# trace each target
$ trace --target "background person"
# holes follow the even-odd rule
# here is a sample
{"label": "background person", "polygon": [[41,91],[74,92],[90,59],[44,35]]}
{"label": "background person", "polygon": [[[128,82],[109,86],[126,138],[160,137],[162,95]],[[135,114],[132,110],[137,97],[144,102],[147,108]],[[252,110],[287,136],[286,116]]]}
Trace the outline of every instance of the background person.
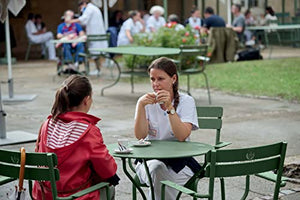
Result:
{"label": "background person", "polygon": [[181,30],[185,28],[181,23],[180,25],[179,18],[176,14],[171,14],[171,16],[170,14],[168,18],[168,22],[167,26],[170,27],[172,27],[173,23],[175,26],[175,30],[177,31]]}
{"label": "background person", "polygon": [[145,27],[144,22],[141,17],[140,13],[136,10],[132,11],[129,11],[129,17],[123,24],[119,33],[118,38],[118,42],[117,40],[118,46],[130,45],[129,44],[133,43],[134,39],[133,40],[133,35],[140,33],[145,31]]}
{"label": "background person", "polygon": [[[75,22],[85,26],[85,30],[87,35],[97,35],[106,34],[106,32],[102,15],[101,10],[89,1],[91,0],[79,0],[79,7],[82,14],[80,17],[76,19],[72,19],[69,23],[73,23]],[[93,41],[88,44],[89,49],[90,48],[107,48],[108,46],[108,42],[106,41]],[[91,75],[99,75],[101,66],[101,64],[99,56],[94,56],[93,58],[95,62],[96,66],[96,71],[91,72]],[[92,54],[100,54],[100,52],[95,51],[91,51]]]}
{"label": "background person", "polygon": [[54,43],[49,42],[55,37],[53,37],[53,33],[49,31],[47,32],[44,30],[43,29],[39,31],[36,27],[35,24],[35,20],[33,12],[28,14],[28,19],[25,25],[26,33],[29,40],[33,43],[38,44],[45,43],[46,46],[48,51],[49,60],[57,60],[56,55]]}
{"label": "background person", "polygon": [[240,43],[244,43],[245,41],[244,37],[245,23],[245,18],[243,14],[241,12],[241,5],[239,4],[233,4],[231,10],[234,16],[234,20],[233,21],[232,26],[228,26],[231,27],[236,32],[239,39]]}
{"label": "background person", "polygon": [[[60,174],[60,180],[56,182],[59,197],[61,197],[72,194],[89,187],[98,182],[107,181],[114,185],[118,184],[119,179],[116,174],[117,168],[115,161],[108,151],[103,141],[102,135],[99,129],[96,125],[100,119],[94,116],[87,114],[92,104],[92,88],[90,82],[86,77],[78,75],[73,75],[66,79],[56,93],[54,104],[51,110],[51,114],[41,128],[38,143],[36,151],[41,152],[51,152],[56,154],[58,159],[58,167]],[[43,199],[43,192],[47,200],[52,198],[51,187],[49,182],[35,182],[33,190],[33,195],[34,199]],[[82,197],[82,199],[99,199],[101,194],[97,190]]]}
{"label": "background person", "polygon": [[[137,139],[164,140],[173,140],[184,141],[188,140],[192,130],[198,129],[198,125],[196,108],[194,100],[192,97],[178,92],[178,76],[176,66],[169,58],[162,57],[153,61],[149,67],[148,72],[150,76],[151,85],[154,91],[146,94],[139,98],[136,106],[134,131]],[[191,157],[189,158],[170,159],[158,160],[154,159],[147,162],[152,179],[155,193],[155,199],[160,199],[161,191],[161,186],[160,181],[165,180],[170,180],[181,185],[185,184],[188,179],[198,170],[200,170],[200,165]],[[138,162],[136,167],[136,171],[141,183],[145,183],[149,186],[149,182],[145,170],[144,163]],[[169,188],[166,191],[166,199],[176,199],[177,192]],[[151,194],[149,190],[149,199],[151,199]]]}
{"label": "background person", "polygon": [[203,22],[203,26],[201,27],[201,31],[207,33],[210,28],[213,27],[226,27],[226,24],[223,18],[219,16],[214,14],[214,12],[213,8],[209,7],[207,7],[204,12],[204,16],[205,18]]}
{"label": "background person", "polygon": [[148,32],[152,33],[156,32],[159,28],[164,26],[166,23],[165,19],[161,16],[164,14],[164,8],[158,5],[154,5],[156,6],[152,6],[149,12],[150,12],[151,16],[147,19],[146,30]]}
{"label": "background person", "polygon": [[[64,14],[64,22],[59,25],[57,29],[57,38],[60,39],[65,38],[63,39],[70,40],[75,39],[79,37],[85,36],[85,34],[80,24],[76,23],[69,23],[67,22],[74,18],[74,12],[71,10],[67,10]],[[79,42],[80,43],[63,43],[63,55],[65,60],[70,62],[69,65],[69,69],[73,69],[73,70],[77,71],[79,66],[79,63],[83,62],[83,57],[80,57],[79,54],[84,52],[84,47],[83,43]],[[74,59],[73,58],[73,54],[75,54]],[[73,64],[74,61],[74,66]]]}

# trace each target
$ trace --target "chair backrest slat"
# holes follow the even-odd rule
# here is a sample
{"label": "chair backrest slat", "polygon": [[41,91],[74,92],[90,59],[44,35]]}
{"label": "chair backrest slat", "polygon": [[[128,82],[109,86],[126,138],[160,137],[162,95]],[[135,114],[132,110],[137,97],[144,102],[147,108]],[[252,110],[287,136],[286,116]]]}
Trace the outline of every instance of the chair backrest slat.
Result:
{"label": "chair backrest slat", "polygon": [[[229,177],[238,176],[251,175],[276,169],[277,169],[280,161],[280,157],[277,157],[269,159],[254,161],[243,162],[237,163],[238,162],[225,164],[224,163],[218,164],[216,164],[215,173],[215,177]],[[209,176],[210,171],[210,167],[208,166],[206,170],[207,176]]]}
{"label": "chair backrest slat", "polygon": [[107,34],[95,35],[87,35],[87,41],[109,41],[110,37],[110,35],[108,32]]}
{"label": "chair backrest slat", "polygon": [[199,128],[202,129],[212,129],[216,130],[215,134],[215,145],[217,145],[221,142],[220,139],[220,134],[222,126],[223,107],[214,107],[208,106],[210,107],[196,107],[197,111],[198,120]]}
{"label": "chair backrest slat", "polygon": [[206,56],[208,47],[207,45],[181,45],[180,48],[180,55],[183,56]]}
{"label": "chair backrest slat", "polygon": [[[268,145],[257,147],[252,148],[232,149],[225,149],[221,151],[218,152],[216,158],[216,162],[230,162],[245,161],[255,159],[261,159],[263,158],[276,156],[280,154],[282,148],[281,143],[277,143],[275,144]],[[210,157],[208,153],[207,161],[210,162]]]}

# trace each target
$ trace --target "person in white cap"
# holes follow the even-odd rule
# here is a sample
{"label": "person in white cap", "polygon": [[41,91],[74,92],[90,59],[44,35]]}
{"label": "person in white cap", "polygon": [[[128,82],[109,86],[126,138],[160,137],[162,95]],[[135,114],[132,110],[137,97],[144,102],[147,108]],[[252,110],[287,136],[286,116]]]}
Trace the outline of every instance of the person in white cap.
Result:
{"label": "person in white cap", "polygon": [[152,32],[152,33],[157,31],[160,27],[164,26],[166,23],[165,19],[160,15],[163,15],[164,13],[164,8],[158,5],[154,5],[150,10],[150,13],[151,15],[147,21],[146,30],[148,32]]}

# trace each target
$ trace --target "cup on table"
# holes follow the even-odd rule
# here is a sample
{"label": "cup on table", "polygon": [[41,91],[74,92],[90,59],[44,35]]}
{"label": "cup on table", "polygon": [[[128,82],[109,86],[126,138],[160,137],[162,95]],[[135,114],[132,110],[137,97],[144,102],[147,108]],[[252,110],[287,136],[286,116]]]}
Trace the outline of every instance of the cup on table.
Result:
{"label": "cup on table", "polygon": [[124,151],[128,150],[129,146],[129,140],[124,138],[120,138],[116,141],[118,141],[118,147],[120,151]]}

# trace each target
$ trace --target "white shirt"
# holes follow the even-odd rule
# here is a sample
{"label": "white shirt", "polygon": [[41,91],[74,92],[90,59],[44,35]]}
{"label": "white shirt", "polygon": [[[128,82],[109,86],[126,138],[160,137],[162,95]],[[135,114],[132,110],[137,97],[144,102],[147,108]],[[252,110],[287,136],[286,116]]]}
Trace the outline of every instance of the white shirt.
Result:
{"label": "white shirt", "polygon": [[37,32],[38,31],[33,21],[31,20],[27,20],[25,27],[27,36],[30,40],[33,40],[33,34]]}
{"label": "white shirt", "polygon": [[[93,3],[88,3],[86,8],[81,16],[78,18],[81,24],[86,26],[86,33],[87,35],[98,34],[106,34],[106,32],[103,20],[102,14],[99,8],[92,4]],[[92,42],[89,44],[89,48],[104,48],[108,47],[108,43],[105,41],[101,42]]]}
{"label": "white shirt", "polygon": [[[167,115],[167,111],[162,110],[159,104],[158,103],[154,104],[149,104],[145,106],[146,113],[146,117],[148,121],[149,125],[149,130],[147,138],[151,140],[177,140],[172,132],[168,114]],[[177,107],[176,112],[182,122],[192,123],[192,130],[198,129],[198,124],[197,113],[194,99],[190,96],[185,94],[179,93],[180,97],[179,99],[179,103]],[[137,114],[137,106],[136,110],[135,117]],[[189,140],[189,138],[186,139]]]}
{"label": "white shirt", "polygon": [[130,44],[130,41],[126,34],[126,31],[129,30],[132,36],[142,31],[143,27],[143,25],[138,21],[134,22],[132,18],[130,18],[126,20],[121,27],[118,37],[117,45],[119,46],[128,45]]}
{"label": "white shirt", "polygon": [[188,19],[189,25],[193,28],[195,28],[197,26],[201,27],[202,26],[201,21],[201,19],[199,18],[195,18],[191,17]]}
{"label": "white shirt", "polygon": [[146,28],[147,33],[148,32],[151,32],[151,29],[149,28],[154,28],[155,32],[156,31],[161,27],[165,25],[166,23],[165,19],[163,17],[159,17],[157,20],[152,14],[152,17],[151,15],[147,21]]}

